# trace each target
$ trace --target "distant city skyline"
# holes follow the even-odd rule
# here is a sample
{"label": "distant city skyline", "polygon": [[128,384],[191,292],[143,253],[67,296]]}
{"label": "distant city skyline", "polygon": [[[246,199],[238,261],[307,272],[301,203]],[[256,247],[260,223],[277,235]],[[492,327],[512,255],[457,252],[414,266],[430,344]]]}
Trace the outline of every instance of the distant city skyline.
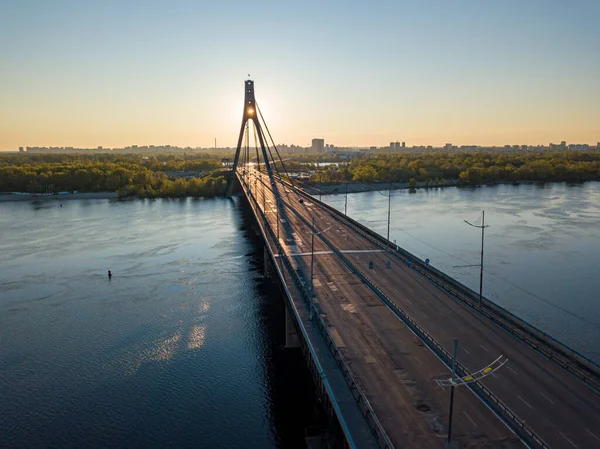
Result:
{"label": "distant city skyline", "polygon": [[[469,145],[456,145],[449,142],[442,146],[424,145],[407,146],[405,142],[390,142],[388,146],[367,146],[351,147],[337,146],[327,143],[321,138],[313,138],[310,146],[276,144],[280,152],[287,153],[337,154],[352,152],[358,152],[362,154],[367,154],[375,152],[383,152],[400,154],[417,151],[492,151],[496,150],[519,151],[543,151],[547,150],[574,151],[600,150],[600,140],[595,144],[575,143],[563,141],[546,145],[523,145],[509,144],[497,146]],[[213,152],[234,152],[236,147],[182,147],[170,145],[133,145],[129,146],[112,148],[100,146],[91,148],[81,147],[53,147],[35,146],[19,147],[18,152],[42,153],[46,152],[53,153],[94,152],[137,153],[150,153],[192,151]]]}
{"label": "distant city skyline", "polygon": [[308,147],[315,136],[341,147],[387,146],[390,142],[405,141],[407,146],[432,145],[545,145],[562,141],[594,145],[600,140],[600,26],[600,2],[595,0],[527,2],[508,0],[504,2],[455,1],[401,2],[258,2],[251,4],[235,0],[210,3],[186,1],[118,1],[94,2],[67,0],[48,2],[24,0],[3,3],[0,13],[0,150],[14,150],[21,146],[120,147],[167,142],[173,146],[206,147],[235,147],[241,119],[244,80],[248,73],[255,82],[257,99],[275,140]]}

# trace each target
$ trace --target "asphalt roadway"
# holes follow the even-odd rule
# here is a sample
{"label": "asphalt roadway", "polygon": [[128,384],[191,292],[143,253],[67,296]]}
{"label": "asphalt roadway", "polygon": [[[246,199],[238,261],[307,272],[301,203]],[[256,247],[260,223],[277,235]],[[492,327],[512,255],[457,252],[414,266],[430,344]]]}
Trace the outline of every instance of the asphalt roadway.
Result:
{"label": "asphalt roadway", "polygon": [[[600,447],[600,395],[495,325],[462,304],[332,216],[331,212],[317,203],[305,199],[301,204],[298,196],[281,184],[272,185],[265,176],[252,170],[249,183],[261,207],[266,207],[266,215],[274,231],[279,217],[280,242],[306,273],[310,273],[312,228],[297,217],[298,213],[310,224],[314,218],[315,232],[321,233],[357,267],[368,274],[369,278],[448,351],[452,352],[454,339],[459,338],[459,361],[472,372],[480,370],[502,354],[510,361],[481,382],[526,423],[551,447],[580,448]],[[396,447],[443,447],[448,423],[449,390],[438,386],[432,379],[449,377],[448,369],[383,303],[316,235],[314,239],[314,285],[315,297],[330,324],[330,332],[350,364],[383,426]],[[456,388],[452,434],[457,447],[523,447],[521,443],[477,397],[463,386]],[[278,213],[275,204],[274,188],[278,193],[283,204]],[[373,270],[367,267],[373,261]]]}

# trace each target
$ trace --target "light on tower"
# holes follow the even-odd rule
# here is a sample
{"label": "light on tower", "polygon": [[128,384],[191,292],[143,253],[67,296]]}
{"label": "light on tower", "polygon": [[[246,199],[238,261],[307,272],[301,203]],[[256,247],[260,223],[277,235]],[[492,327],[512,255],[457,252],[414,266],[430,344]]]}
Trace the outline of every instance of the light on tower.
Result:
{"label": "light on tower", "polygon": [[252,115],[254,113],[254,109],[252,108],[248,108],[247,111],[248,115]]}

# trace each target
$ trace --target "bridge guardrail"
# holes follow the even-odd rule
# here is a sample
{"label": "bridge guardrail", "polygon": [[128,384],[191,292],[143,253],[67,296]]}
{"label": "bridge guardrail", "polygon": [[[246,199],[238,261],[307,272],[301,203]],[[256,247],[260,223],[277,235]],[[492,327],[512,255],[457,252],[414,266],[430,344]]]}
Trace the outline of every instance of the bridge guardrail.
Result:
{"label": "bridge guardrail", "polygon": [[[509,311],[487,299],[483,298],[483,307],[478,306],[478,294],[446,274],[425,263],[418,257],[390,242],[386,239],[353,219],[344,215],[333,207],[321,201],[320,204],[331,212],[334,218],[340,222],[342,216],[355,231],[404,262],[409,258],[412,263],[410,267],[464,303],[475,311],[481,314],[562,368],[568,371],[595,390],[600,391],[600,379],[591,376],[581,371],[580,366],[595,376],[600,376],[600,367],[593,361],[518,317]],[[312,201],[318,200],[299,187],[294,188]],[[577,366],[570,363],[548,349],[543,347],[544,344],[568,359],[572,360]],[[539,341],[542,345],[527,337],[528,335]],[[510,323],[504,323],[503,319]],[[491,311],[486,311],[485,307]]]}
{"label": "bridge guardrail", "polygon": [[[405,324],[435,355],[450,369],[452,365],[452,356],[427,332],[421,327],[363,273],[357,268],[323,235],[319,233],[319,237],[339,259],[367,285]],[[550,448],[543,440],[498,398],[486,387],[480,381],[476,380],[466,386],[497,414],[524,441],[533,446],[541,448]],[[462,364],[457,362],[456,367],[457,373],[462,377],[470,375],[468,369]],[[286,207],[308,226],[311,226],[302,215],[284,203]]]}
{"label": "bridge guardrail", "polygon": [[[375,413],[364,391],[355,379],[344,356],[335,343],[322,316],[318,307],[310,301],[310,293],[307,284],[293,267],[270,226],[266,226],[270,235],[278,250],[278,255],[284,262],[289,273],[292,273],[292,278],[296,286],[303,295],[303,299],[309,308],[313,306],[313,317],[317,318],[317,325],[341,371],[359,407],[380,445],[384,449],[393,449],[393,445]],[[252,207],[255,213],[261,216],[265,223],[269,224],[253,194],[246,184],[240,180],[247,189],[246,193],[251,197],[253,202]],[[291,296],[287,287],[282,273],[277,265],[277,269],[287,293]],[[296,310],[297,320],[302,326],[304,337],[310,342]],[[329,388],[328,393],[332,402],[338,404]],[[272,257],[274,257],[263,230],[263,234]],[[312,354],[318,364],[317,355],[311,345]],[[337,418],[344,422],[340,410]],[[352,438],[347,433],[346,438]],[[320,369],[323,377],[322,367]]]}

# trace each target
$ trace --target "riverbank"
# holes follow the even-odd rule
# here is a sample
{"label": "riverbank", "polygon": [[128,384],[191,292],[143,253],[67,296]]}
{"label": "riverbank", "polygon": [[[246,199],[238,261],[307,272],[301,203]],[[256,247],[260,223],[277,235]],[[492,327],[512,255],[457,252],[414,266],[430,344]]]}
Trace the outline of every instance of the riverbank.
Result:
{"label": "riverbank", "polygon": [[[314,195],[342,194],[346,192],[353,193],[376,191],[398,190],[403,189],[410,189],[409,183],[389,183],[385,182],[361,183],[349,182],[346,188],[344,183],[322,183],[307,182],[298,184],[310,193]],[[476,185],[462,184],[457,180],[449,180],[442,184],[429,184],[425,182],[417,182],[416,189],[455,187],[473,188],[477,187],[507,185],[539,185],[564,184],[565,181],[548,181],[544,182],[532,181],[506,181],[486,182]],[[582,181],[584,182],[565,182],[569,185],[575,185],[594,181]]]}
{"label": "riverbank", "polygon": [[59,201],[77,199],[113,199],[118,197],[117,192],[88,192],[86,193],[75,193],[56,195],[16,195],[9,193],[0,193],[0,202],[27,201],[38,201],[61,200]]}
{"label": "riverbank", "polygon": [[[397,182],[393,183],[383,182],[368,183],[352,182],[347,183],[347,188],[345,182],[344,183],[315,183],[310,182],[299,184],[308,191],[313,194],[337,194],[346,192],[346,187],[348,193],[353,193],[373,191],[382,191],[391,189],[394,190],[411,188],[408,182]],[[450,180],[443,184],[437,185],[427,184],[424,182],[418,182],[416,188],[422,188],[453,187],[457,185],[457,181]]]}

